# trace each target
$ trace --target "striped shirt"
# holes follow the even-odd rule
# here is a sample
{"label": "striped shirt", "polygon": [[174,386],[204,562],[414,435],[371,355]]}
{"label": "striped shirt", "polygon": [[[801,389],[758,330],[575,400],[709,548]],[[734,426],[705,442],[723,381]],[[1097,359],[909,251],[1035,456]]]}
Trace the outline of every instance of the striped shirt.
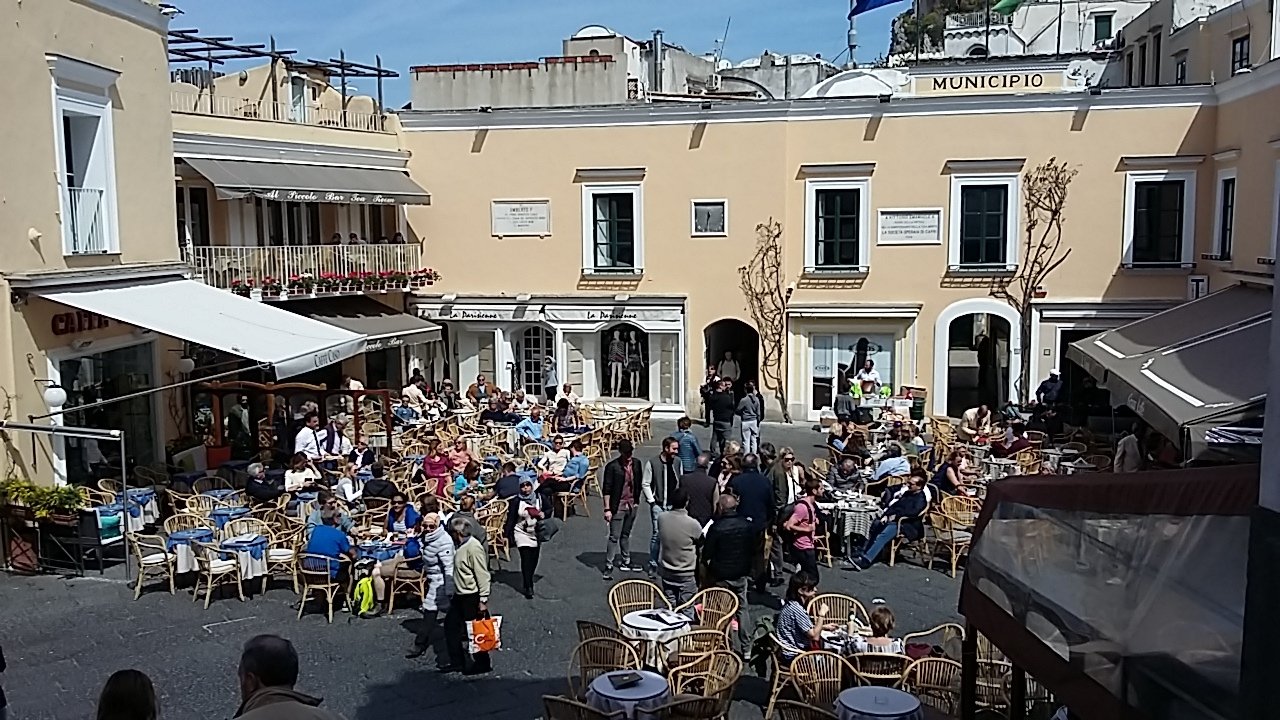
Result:
{"label": "striped shirt", "polygon": [[[788,601],[779,612],[775,627],[777,635],[785,645],[802,652],[810,649],[812,641],[809,635],[814,626],[813,620],[798,601]],[[782,656],[788,660],[794,659],[798,654],[783,648]]]}

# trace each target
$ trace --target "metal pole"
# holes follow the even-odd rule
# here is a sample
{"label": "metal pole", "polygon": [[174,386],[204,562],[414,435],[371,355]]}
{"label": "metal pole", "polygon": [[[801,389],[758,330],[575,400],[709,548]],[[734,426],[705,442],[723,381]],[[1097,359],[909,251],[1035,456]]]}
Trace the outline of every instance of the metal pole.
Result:
{"label": "metal pole", "polygon": [[279,59],[276,55],[276,44],[273,34],[270,38],[271,66],[270,74],[272,98],[272,106],[271,119],[280,121],[278,93],[278,79],[276,75],[276,69]]}
{"label": "metal pole", "polygon": [[1027,713],[1026,702],[1026,673],[1019,665],[1013,664],[1011,672],[1010,703],[1010,720],[1026,720]]}
{"label": "metal pole", "polygon": [[961,720],[975,720],[976,714],[977,666],[977,628],[966,622],[965,627],[965,634],[962,645],[961,696]]}
{"label": "metal pole", "polygon": [[340,65],[341,93],[341,123],[343,127],[347,127],[347,85],[345,55],[345,51],[340,49],[339,56]]}
{"label": "metal pole", "polygon": [[1062,50],[1062,26],[1064,10],[1063,0],[1058,0],[1057,34],[1056,47],[1056,54],[1061,54]]}
{"label": "metal pole", "polygon": [[[127,531],[130,514],[130,506],[131,500],[128,494],[128,476],[125,431],[119,430],[119,443],[121,471],[121,495],[124,514],[121,519],[124,524],[124,529]],[[125,579],[127,584],[130,578],[130,571],[129,554],[127,545],[129,541],[126,533],[125,540],[125,556],[124,560],[125,570]],[[102,560],[101,555],[99,559],[101,565]],[[99,552],[103,552],[100,547]],[[137,581],[141,583],[141,578]]]}
{"label": "metal pole", "polygon": [[990,57],[990,50],[989,46],[991,25],[991,0],[986,0],[984,17],[985,23],[984,44],[985,56]]}
{"label": "metal pole", "polygon": [[918,64],[920,60],[921,48],[922,47],[923,25],[920,10],[920,4],[919,0],[915,0],[914,4],[913,13],[916,24],[915,62]]}
{"label": "metal pole", "polygon": [[380,55],[375,55],[375,65],[378,69],[376,85],[377,89],[377,101],[378,105],[377,109],[379,114],[383,113],[384,107],[383,85],[384,81],[383,72]]}
{"label": "metal pole", "polygon": [[265,369],[271,365],[264,363],[253,367],[239,369],[204,377],[184,381],[156,388],[153,388],[90,404],[66,408],[40,415],[29,415],[27,420],[32,421],[95,408],[122,401],[147,396],[160,391],[179,388],[198,383],[234,375],[256,369]]}

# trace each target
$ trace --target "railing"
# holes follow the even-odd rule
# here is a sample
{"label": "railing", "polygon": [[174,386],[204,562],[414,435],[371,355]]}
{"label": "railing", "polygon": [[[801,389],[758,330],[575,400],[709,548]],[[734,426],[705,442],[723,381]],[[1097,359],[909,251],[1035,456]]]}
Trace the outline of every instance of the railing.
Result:
{"label": "railing", "polygon": [[403,290],[427,282],[423,274],[421,246],[417,244],[384,245],[248,246],[197,246],[190,248],[189,261],[196,273],[206,284],[242,294],[274,299],[282,297]]}
{"label": "railing", "polygon": [[989,13],[981,11],[946,15],[946,29],[964,29],[983,28],[987,26],[989,16],[989,24],[993,27],[1010,25],[1010,17],[994,12]]}
{"label": "railing", "polygon": [[223,117],[252,119],[381,132],[386,130],[384,114],[315,106],[308,104],[294,105],[289,103],[178,91],[171,91],[171,111],[178,113],[208,115]]}
{"label": "railing", "polygon": [[68,209],[66,246],[68,254],[74,255],[89,254],[101,254],[109,251],[106,236],[104,231],[103,208],[104,189],[67,187],[67,203]]}

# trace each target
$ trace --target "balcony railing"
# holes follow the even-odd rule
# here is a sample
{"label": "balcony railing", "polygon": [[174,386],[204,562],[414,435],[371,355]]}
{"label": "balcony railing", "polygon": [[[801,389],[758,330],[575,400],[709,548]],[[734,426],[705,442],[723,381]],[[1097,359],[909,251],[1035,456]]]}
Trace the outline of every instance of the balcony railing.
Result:
{"label": "balcony railing", "polygon": [[385,114],[321,107],[307,104],[296,106],[287,102],[281,102],[177,91],[171,91],[171,111],[180,113],[251,119],[380,132],[386,131]]}
{"label": "balcony railing", "polygon": [[66,220],[66,253],[72,255],[101,254],[109,251],[106,235],[104,231],[103,208],[104,191],[102,189],[67,187],[67,204],[69,216]]}
{"label": "balcony railing", "polygon": [[979,11],[979,12],[960,13],[947,15],[945,25],[946,29],[966,29],[983,28],[987,26],[989,16],[989,24],[993,27],[1010,25],[1010,17],[994,12],[987,13]]}
{"label": "balcony railing", "polygon": [[197,246],[189,248],[189,260],[197,276],[207,284],[251,297],[266,299],[406,290],[430,283],[430,277],[423,268],[421,246],[417,244],[385,245],[249,246]]}

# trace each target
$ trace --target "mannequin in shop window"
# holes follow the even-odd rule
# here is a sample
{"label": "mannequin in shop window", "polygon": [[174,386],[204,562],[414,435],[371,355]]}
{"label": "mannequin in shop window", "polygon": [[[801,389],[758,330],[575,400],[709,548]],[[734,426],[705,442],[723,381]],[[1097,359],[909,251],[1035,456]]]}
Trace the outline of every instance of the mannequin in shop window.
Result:
{"label": "mannequin in shop window", "polygon": [[630,331],[628,335],[628,339],[626,347],[627,367],[629,374],[629,387],[630,397],[641,397],[639,381],[641,374],[646,368],[642,347],[635,331]]}
{"label": "mannequin in shop window", "polygon": [[621,397],[621,388],[623,371],[626,358],[627,346],[623,339],[621,331],[614,331],[611,340],[608,345],[607,356],[610,375],[610,381],[611,397]]}

